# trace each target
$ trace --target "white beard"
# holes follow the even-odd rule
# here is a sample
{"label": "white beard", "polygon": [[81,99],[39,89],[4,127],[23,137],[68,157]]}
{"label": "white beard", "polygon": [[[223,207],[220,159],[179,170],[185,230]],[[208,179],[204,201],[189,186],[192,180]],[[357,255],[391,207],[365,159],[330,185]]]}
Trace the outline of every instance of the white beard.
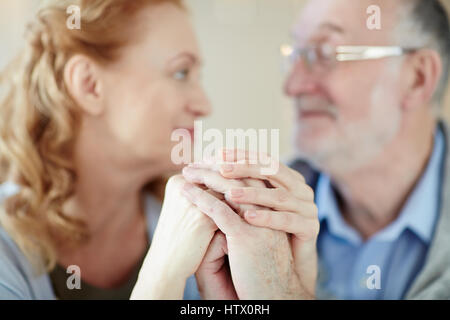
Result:
{"label": "white beard", "polygon": [[[295,144],[298,157],[305,160],[317,169],[327,172],[335,172],[344,173],[355,170],[363,166],[379,155],[384,149],[389,142],[391,142],[398,133],[400,129],[402,118],[402,113],[399,107],[395,105],[395,101],[390,101],[385,98],[389,96],[388,84],[385,80],[386,75],[380,77],[378,84],[373,90],[371,96],[371,105],[368,113],[363,119],[346,123],[339,126],[339,130],[334,135],[321,138],[313,142],[302,141],[301,134],[301,123],[297,124],[294,136],[296,140]],[[338,123],[341,119],[338,114],[336,120]]]}

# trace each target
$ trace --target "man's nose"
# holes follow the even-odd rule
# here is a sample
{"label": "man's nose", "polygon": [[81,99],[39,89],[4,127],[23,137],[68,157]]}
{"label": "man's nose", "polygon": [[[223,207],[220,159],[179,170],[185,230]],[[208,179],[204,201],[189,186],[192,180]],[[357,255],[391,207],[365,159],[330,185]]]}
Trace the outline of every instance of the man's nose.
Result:
{"label": "man's nose", "polygon": [[207,95],[203,88],[199,85],[192,93],[191,97],[188,104],[188,110],[192,113],[193,113],[195,117],[205,117],[209,115],[212,111],[212,106],[210,100]]}
{"label": "man's nose", "polygon": [[296,97],[303,94],[313,94],[317,91],[319,87],[318,82],[317,75],[308,68],[303,61],[299,60],[296,64],[292,69],[284,84],[284,91],[287,96],[292,97]]}

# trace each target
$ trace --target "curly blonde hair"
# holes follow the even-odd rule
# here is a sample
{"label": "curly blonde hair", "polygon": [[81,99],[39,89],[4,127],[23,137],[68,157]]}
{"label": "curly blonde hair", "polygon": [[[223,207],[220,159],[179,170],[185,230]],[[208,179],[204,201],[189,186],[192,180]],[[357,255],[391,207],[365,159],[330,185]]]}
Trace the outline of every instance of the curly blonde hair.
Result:
{"label": "curly blonde hair", "polygon": [[[63,74],[66,63],[75,54],[85,54],[99,63],[106,64],[117,58],[120,48],[129,42],[130,22],[140,10],[147,6],[165,2],[172,3],[184,9],[180,0],[51,0],[45,3],[38,13],[35,20],[27,27],[26,46],[19,55],[0,76],[0,85],[3,93],[0,99],[0,182],[13,181],[21,187],[20,192],[4,201],[0,214],[0,223],[11,236],[39,273],[53,269],[57,261],[56,241],[63,239],[68,244],[76,246],[88,240],[89,236],[85,223],[65,215],[62,209],[65,202],[73,195],[76,176],[72,161],[73,148],[79,127],[80,117],[79,108],[70,95],[63,80]],[[66,10],[70,5],[78,5],[81,11],[81,29],[71,30],[65,26],[68,16]]]}

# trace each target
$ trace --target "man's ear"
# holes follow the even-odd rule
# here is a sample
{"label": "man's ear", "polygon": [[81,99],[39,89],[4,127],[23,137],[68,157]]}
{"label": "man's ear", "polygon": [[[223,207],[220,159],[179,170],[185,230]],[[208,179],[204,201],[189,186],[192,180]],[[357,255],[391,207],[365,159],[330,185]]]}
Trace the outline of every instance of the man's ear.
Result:
{"label": "man's ear", "polygon": [[442,59],[437,51],[429,49],[423,49],[412,54],[408,62],[407,68],[409,70],[406,83],[406,89],[403,107],[408,110],[430,104],[434,94],[438,86],[442,73]]}
{"label": "man's ear", "polygon": [[64,79],[67,89],[79,106],[85,112],[93,116],[99,115],[103,112],[102,93],[103,95],[100,77],[100,70],[97,64],[96,64],[89,58],[83,55],[75,55],[69,59],[65,66],[64,73]]}

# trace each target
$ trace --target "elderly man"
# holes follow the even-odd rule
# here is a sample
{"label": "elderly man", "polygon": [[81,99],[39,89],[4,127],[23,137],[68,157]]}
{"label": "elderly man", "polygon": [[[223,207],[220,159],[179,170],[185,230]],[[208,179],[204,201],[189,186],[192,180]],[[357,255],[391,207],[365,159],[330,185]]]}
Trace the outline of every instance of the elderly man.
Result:
{"label": "elderly man", "polygon": [[[294,100],[297,113],[295,139],[298,159],[291,167],[301,172],[315,192],[315,201],[319,210],[320,232],[317,239],[317,250],[319,258],[319,274],[315,292],[306,289],[297,298],[311,298],[305,291],[319,298],[358,299],[450,299],[450,200],[449,196],[450,168],[446,147],[449,138],[446,125],[437,116],[447,84],[450,54],[450,35],[448,17],[438,0],[359,0],[315,0],[308,3],[293,31],[294,46],[283,46],[282,52],[289,59],[291,67],[285,86],[285,93]],[[302,215],[270,214],[260,214],[259,225],[292,233],[301,225],[297,238],[295,265],[300,279],[307,279],[307,284],[315,283],[314,265],[311,244],[305,245],[305,239],[315,243],[314,214],[309,214],[309,220],[300,220]],[[238,192],[247,202],[278,209],[287,203],[297,203],[300,212],[305,210],[301,203],[292,200],[297,187],[304,188],[298,178],[283,167],[279,174],[269,179],[276,183],[284,178],[292,182],[287,192],[279,192],[278,197],[268,200],[272,196],[261,187]],[[185,170],[185,178],[224,193],[232,198],[233,192],[226,191],[226,183],[218,184],[207,172],[195,173]],[[222,167],[219,172],[228,179],[251,178],[265,180],[255,170],[241,165],[232,175]],[[367,7],[377,5],[381,10],[381,30],[371,30],[367,24]],[[203,291],[214,292],[226,288],[214,286],[218,277],[196,274]],[[241,287],[245,279],[233,276],[234,287]],[[231,274],[239,265],[239,261],[230,259]],[[223,253],[206,254],[217,259],[223,257]],[[250,221],[256,218],[244,213],[245,220]]]}
{"label": "elderly man", "polygon": [[[294,30],[296,57],[314,57],[311,53],[318,53],[313,59],[296,59],[285,87],[286,94],[295,100],[297,116],[296,144],[300,157],[307,162],[297,161],[293,166],[307,176],[309,184],[315,189],[321,229],[317,245],[321,263],[318,295],[352,299],[450,298],[450,236],[449,162],[446,151],[448,133],[445,124],[439,121],[437,116],[448,80],[450,38],[448,18],[441,4],[434,0],[383,1],[315,0],[307,6]],[[380,31],[371,31],[366,26],[367,15],[362,14],[368,6],[375,3],[381,8],[382,27]],[[307,163],[320,172],[310,170]]]}

